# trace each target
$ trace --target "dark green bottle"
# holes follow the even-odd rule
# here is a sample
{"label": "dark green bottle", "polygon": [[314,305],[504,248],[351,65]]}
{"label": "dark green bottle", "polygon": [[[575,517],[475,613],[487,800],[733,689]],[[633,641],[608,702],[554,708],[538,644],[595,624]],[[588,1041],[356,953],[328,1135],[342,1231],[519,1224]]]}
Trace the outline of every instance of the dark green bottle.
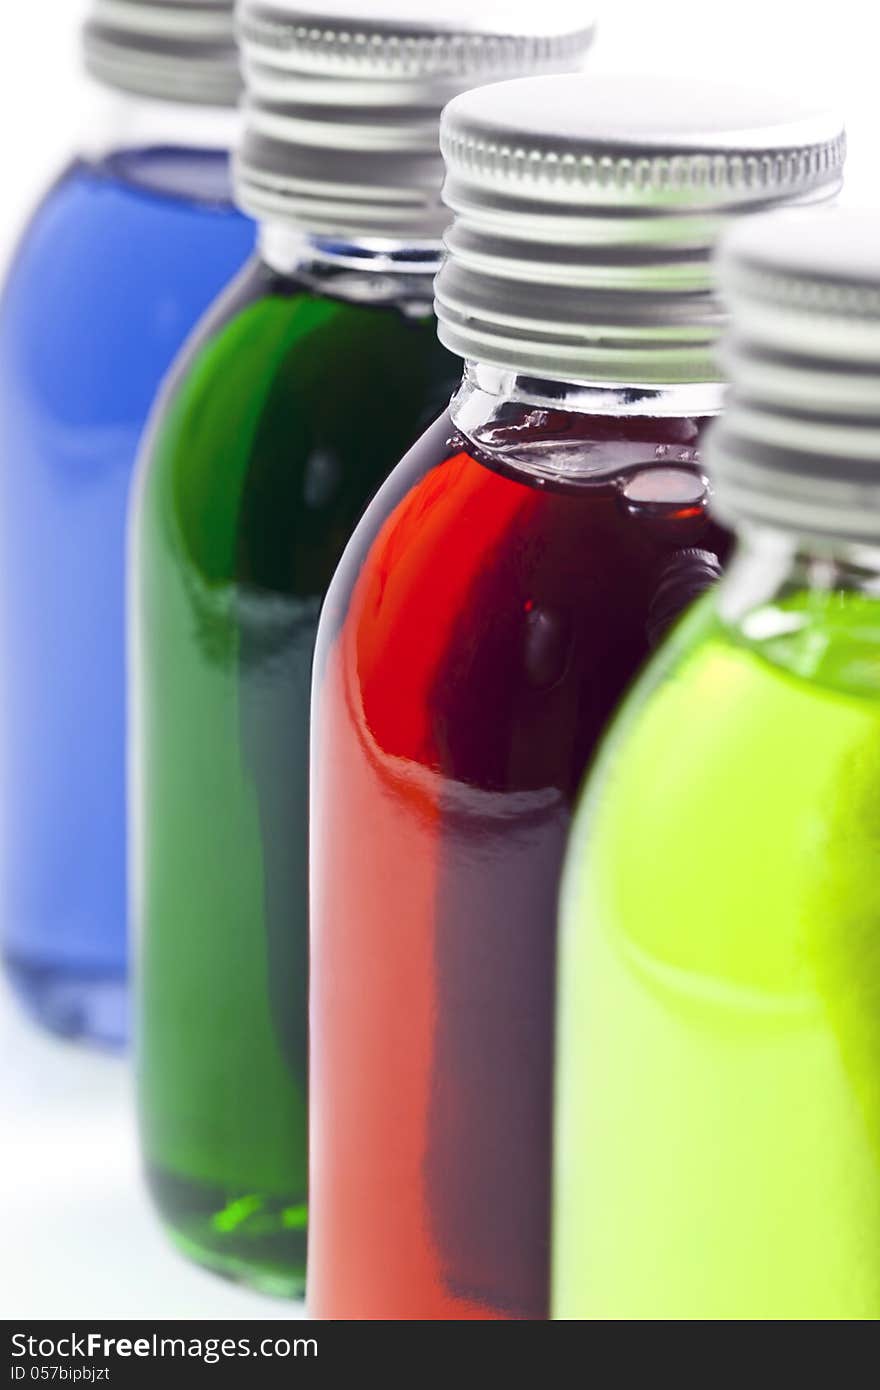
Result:
{"label": "dark green bottle", "polygon": [[[352,78],[349,41],[330,26],[319,42],[286,12],[284,45],[261,7],[243,14],[246,68],[251,90],[238,177],[240,201],[263,223],[259,252],[193,339],[166,388],[144,453],[132,534],[134,815],[133,892],[139,939],[139,1100],[144,1158],[153,1199],[178,1246],[202,1264],[271,1292],[297,1296],[304,1287],[307,1216],[307,848],[309,705],[314,638],[324,594],[353,528],[393,465],[448,403],[461,367],[437,342],[431,304],[443,225],[436,126],[425,121],[453,91],[480,79],[480,62],[502,76],[543,60],[564,66],[586,33],[487,48],[483,32],[464,62],[459,38],[438,21],[418,100],[389,35],[387,52],[374,44],[362,76]],[[335,103],[327,97],[336,77],[345,79]]]}

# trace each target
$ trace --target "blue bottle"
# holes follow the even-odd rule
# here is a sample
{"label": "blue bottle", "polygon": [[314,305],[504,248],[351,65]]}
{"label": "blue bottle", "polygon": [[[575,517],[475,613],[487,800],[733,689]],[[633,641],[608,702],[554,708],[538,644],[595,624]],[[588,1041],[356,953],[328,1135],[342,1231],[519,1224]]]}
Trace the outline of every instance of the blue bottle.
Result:
{"label": "blue bottle", "polygon": [[22,240],[0,303],[0,933],[3,957],[14,988],[34,1017],[54,1032],[116,1046],[126,1038],[125,673],[124,590],[126,514],[130,479],[143,425],[162,377],[200,316],[250,254],[253,226],[231,203],[227,151],[234,132],[238,82],[231,0],[130,1],[124,6],[95,0],[85,34],[86,66],[112,96],[107,128],[114,133],[75,159],[49,191]]}

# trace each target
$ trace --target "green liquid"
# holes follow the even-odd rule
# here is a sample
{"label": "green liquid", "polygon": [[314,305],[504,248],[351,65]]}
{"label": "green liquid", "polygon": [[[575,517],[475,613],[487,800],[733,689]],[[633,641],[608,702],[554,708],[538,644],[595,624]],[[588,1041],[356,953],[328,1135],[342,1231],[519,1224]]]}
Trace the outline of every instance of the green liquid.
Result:
{"label": "green liquid", "polygon": [[811,595],[751,617],[746,630],[779,634],[751,642],[726,632],[705,605],[691,618],[631,699],[604,754],[577,822],[569,857],[562,925],[555,1215],[554,1316],[565,1319],[862,1320],[880,1315],[880,604],[858,596]]}
{"label": "green liquid", "polygon": [[461,368],[438,344],[432,317],[353,303],[280,279],[256,262],[245,273],[188,351],[168,391],[146,452],[134,522],[135,912],[140,944],[139,1077],[142,1139],[152,1196],[177,1242],[188,1254],[220,1272],[278,1294],[298,1295],[304,1286],[307,1216],[307,843],[309,706],[314,640],[322,601],[342,550],[371,496],[427,424],[444,409]]}

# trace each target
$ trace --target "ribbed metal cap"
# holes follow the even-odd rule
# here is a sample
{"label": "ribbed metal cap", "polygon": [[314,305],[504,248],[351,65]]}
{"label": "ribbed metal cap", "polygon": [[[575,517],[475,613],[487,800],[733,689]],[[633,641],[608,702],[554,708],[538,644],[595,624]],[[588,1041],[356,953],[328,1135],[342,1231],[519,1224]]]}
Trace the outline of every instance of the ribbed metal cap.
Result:
{"label": "ribbed metal cap", "polygon": [[436,286],[441,340],[458,355],[540,377],[571,381],[652,385],[719,380],[714,350],[724,317],[713,289],[711,252],[725,220],[729,215],[784,204],[828,200],[840,185],[845,154],[841,118],[814,100],[693,80],[572,76],[505,83],[461,96],[444,112],[440,138],[448,170],[444,196],[456,218],[446,237],[449,255]]}
{"label": "ribbed metal cap", "polygon": [[723,352],[731,383],[725,417],[709,436],[708,457],[715,484],[715,502],[720,514],[735,522],[761,522],[799,533],[877,543],[880,533],[880,212],[851,209],[826,209],[804,214],[777,214],[748,221],[726,239],[719,256],[720,288],[731,310],[731,326]]}
{"label": "ribbed metal cap", "polygon": [[240,204],[259,219],[282,218],[318,235],[438,240],[450,218],[439,197],[444,174],[438,139],[440,111],[450,99],[472,86],[528,72],[562,72],[576,67],[592,41],[593,20],[577,0],[487,0],[371,0],[325,0],[317,5],[289,0],[244,0],[239,15],[247,94],[244,138],[236,169]]}
{"label": "ribbed metal cap", "polygon": [[102,83],[147,97],[209,105],[235,105],[240,94],[241,86],[234,29],[234,0],[92,0],[91,13],[84,30],[84,49],[87,69]]}

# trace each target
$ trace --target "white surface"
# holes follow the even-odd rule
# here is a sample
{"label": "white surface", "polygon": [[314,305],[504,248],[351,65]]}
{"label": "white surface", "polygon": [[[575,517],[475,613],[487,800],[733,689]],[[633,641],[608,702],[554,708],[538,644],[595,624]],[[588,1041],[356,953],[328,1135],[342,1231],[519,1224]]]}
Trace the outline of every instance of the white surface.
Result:
{"label": "white surface", "polygon": [[262,1297],[220,1280],[185,1261],[168,1243],[149,1205],[140,1180],[128,1068],[122,1060],[55,1041],[32,1029],[2,986],[0,990],[0,1188],[4,1194],[3,1259],[0,1268],[0,1315],[7,1319],[173,1319],[252,1320],[302,1317],[301,1306]]}

